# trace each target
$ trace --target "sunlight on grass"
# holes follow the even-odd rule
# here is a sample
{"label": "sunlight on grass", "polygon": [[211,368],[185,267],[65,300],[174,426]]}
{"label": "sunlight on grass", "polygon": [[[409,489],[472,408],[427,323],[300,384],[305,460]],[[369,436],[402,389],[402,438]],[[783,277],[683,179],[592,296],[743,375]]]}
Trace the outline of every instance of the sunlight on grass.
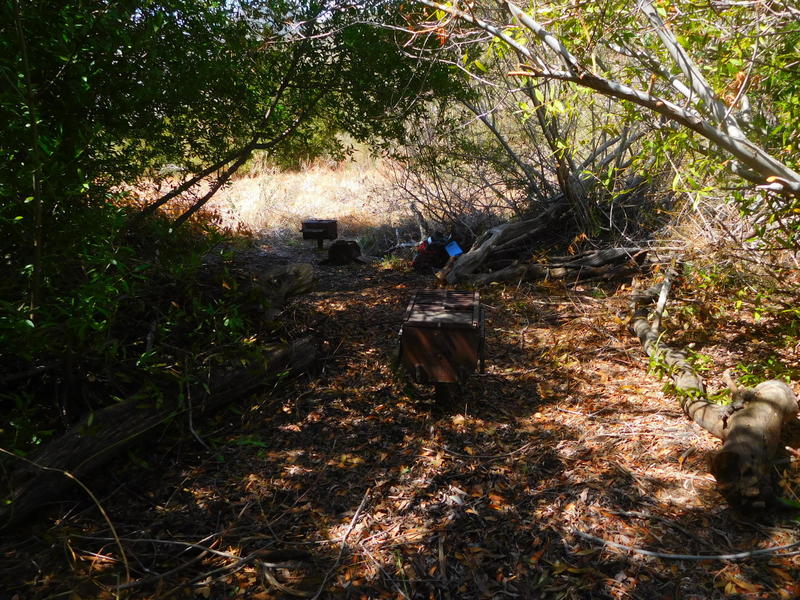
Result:
{"label": "sunlight on grass", "polygon": [[298,172],[282,172],[273,168],[257,169],[237,180],[210,203],[209,207],[221,216],[223,226],[233,229],[244,228],[258,232],[296,236],[302,220],[309,218],[337,219],[340,238],[355,238],[370,229],[382,226],[399,227],[410,218],[404,203],[394,196],[389,182],[383,175],[380,163],[364,158],[336,165],[314,164]]}

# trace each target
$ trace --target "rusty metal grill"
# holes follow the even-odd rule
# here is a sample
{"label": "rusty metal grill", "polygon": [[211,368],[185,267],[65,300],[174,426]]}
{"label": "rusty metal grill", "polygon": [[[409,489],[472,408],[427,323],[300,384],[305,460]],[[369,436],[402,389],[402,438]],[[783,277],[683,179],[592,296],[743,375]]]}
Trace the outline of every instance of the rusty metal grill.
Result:
{"label": "rusty metal grill", "polygon": [[303,239],[310,240],[317,240],[318,244],[318,248],[323,248],[323,240],[334,240],[338,237],[337,220],[315,219],[311,219],[302,222],[301,231],[303,235]]}

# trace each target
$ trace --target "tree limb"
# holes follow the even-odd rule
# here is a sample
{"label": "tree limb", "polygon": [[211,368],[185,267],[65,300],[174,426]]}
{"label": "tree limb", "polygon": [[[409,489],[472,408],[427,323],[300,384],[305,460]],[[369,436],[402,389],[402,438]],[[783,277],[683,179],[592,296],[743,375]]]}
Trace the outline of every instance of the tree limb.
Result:
{"label": "tree limb", "polygon": [[[728,110],[683,48],[663,21],[650,0],[639,0],[638,7],[646,16],[654,27],[655,31],[665,48],[689,82],[691,89],[702,101],[702,106],[707,108],[713,118],[723,129],[729,135],[735,138],[744,139],[744,135],[734,117],[730,115]],[[693,104],[698,104],[695,100],[691,100]]]}
{"label": "tree limb", "polygon": [[[514,73],[514,75],[559,80],[573,83],[610,97],[628,101],[661,115],[705,137],[720,149],[732,155],[746,167],[758,175],[757,183],[764,184],[777,183],[776,190],[788,194],[798,194],[800,189],[800,174],[744,137],[736,122],[710,93],[708,85],[676,42],[668,49],[676,54],[678,64],[690,73],[694,92],[703,98],[708,97],[713,116],[719,114],[720,118],[713,121],[704,118],[695,111],[683,108],[668,100],[608,79],[594,73],[579,62],[560,41],[529,15],[513,3],[506,0],[499,0],[501,5],[527,29],[532,32],[543,46],[554,52],[567,69],[561,70],[547,66],[529,47],[514,40],[509,35],[488,23],[456,8],[428,0],[418,0],[423,4],[444,12],[476,26],[508,44],[522,60],[532,62],[528,70]],[[662,43],[669,44],[672,34],[664,29]]]}

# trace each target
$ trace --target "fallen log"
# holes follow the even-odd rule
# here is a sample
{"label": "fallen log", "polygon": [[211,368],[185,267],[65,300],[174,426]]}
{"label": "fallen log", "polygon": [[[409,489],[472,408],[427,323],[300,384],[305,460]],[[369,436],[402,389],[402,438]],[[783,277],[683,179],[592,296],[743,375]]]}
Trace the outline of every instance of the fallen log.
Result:
{"label": "fallen log", "polygon": [[536,218],[502,224],[491,228],[475,241],[469,251],[461,255],[437,274],[437,278],[450,284],[454,284],[467,278],[480,271],[490,257],[496,252],[501,252],[526,243],[538,236],[543,234],[551,228],[555,219],[565,212],[566,206],[560,202],[552,206]]}
{"label": "fallen log", "polygon": [[262,271],[250,268],[250,273],[255,283],[259,286],[270,301],[273,307],[283,307],[289,299],[313,291],[314,271],[313,266],[304,262],[275,267]]}
{"label": "fallen log", "polygon": [[636,271],[646,255],[647,250],[639,248],[610,248],[587,253],[579,257],[573,257],[566,259],[556,259],[544,264],[538,263],[528,264],[517,262],[505,268],[489,273],[472,276],[469,280],[476,285],[485,285],[493,282],[512,281],[525,281],[564,279],[572,280],[609,279],[629,275]]}
{"label": "fallen log", "polygon": [[[669,285],[669,276],[665,281],[631,297],[632,318],[631,327],[641,342],[646,354],[667,370],[672,378],[682,410],[690,419],[724,442],[722,449],[711,458],[711,470],[717,481],[719,491],[732,506],[744,511],[754,511],[776,503],[772,461],[778,448],[783,424],[797,417],[798,407],[796,396],[786,383],[776,380],[762,382],[754,389],[740,389],[727,377],[733,398],[731,405],[722,405],[708,401],[703,381],[689,362],[685,352],[671,347],[665,343],[659,331],[660,315]],[[652,325],[648,319],[649,307],[662,297]]]}
{"label": "fallen log", "polygon": [[605,248],[591,251],[587,251],[574,256],[556,257],[550,259],[551,264],[562,266],[589,267],[601,267],[610,264],[619,264],[627,262],[631,260],[643,260],[647,253],[647,250],[639,247],[621,247],[619,248]]}
{"label": "fallen log", "polygon": [[316,341],[309,336],[289,343],[275,345],[264,350],[260,364],[212,376],[209,391],[200,386],[192,391],[194,406],[174,398],[158,406],[148,405],[139,398],[134,398],[90,414],[81,422],[23,462],[8,458],[0,462],[4,473],[3,482],[5,503],[0,508],[0,529],[18,524],[34,511],[46,504],[61,501],[68,494],[73,483],[70,476],[81,478],[98,470],[134,444],[140,444],[161,427],[193,410],[197,412],[208,412],[240,400],[259,389],[271,384],[288,372],[298,373],[308,370],[316,360],[318,352]]}
{"label": "fallen log", "polygon": [[722,449],[711,458],[711,469],[717,481],[720,492],[732,504],[745,507],[762,508],[775,497],[773,459],[778,448],[783,425],[796,418],[798,411],[797,398],[787,384],[776,379],[760,383],[753,389],[739,389],[730,381],[733,399],[723,434],[724,443]]}
{"label": "fallen log", "polygon": [[271,258],[252,251],[247,251],[234,256],[229,264],[224,263],[218,256],[209,257],[198,278],[207,288],[209,293],[222,293],[232,277],[239,289],[251,291],[254,300],[265,301],[270,305],[270,312],[276,312],[287,303],[289,299],[309,292],[313,289],[314,277],[314,267],[306,263],[293,263],[282,265],[271,264]]}
{"label": "fallen log", "polygon": [[696,423],[717,437],[721,437],[723,428],[723,418],[727,411],[724,406],[707,401],[704,382],[689,362],[685,351],[672,348],[664,342],[657,326],[651,326],[649,319],[649,306],[655,303],[661,294],[662,287],[669,282],[667,280],[641,292],[635,293],[631,300],[632,315],[631,328],[640,341],[647,356],[658,364],[662,365],[670,375],[677,393],[679,403],[685,414]]}

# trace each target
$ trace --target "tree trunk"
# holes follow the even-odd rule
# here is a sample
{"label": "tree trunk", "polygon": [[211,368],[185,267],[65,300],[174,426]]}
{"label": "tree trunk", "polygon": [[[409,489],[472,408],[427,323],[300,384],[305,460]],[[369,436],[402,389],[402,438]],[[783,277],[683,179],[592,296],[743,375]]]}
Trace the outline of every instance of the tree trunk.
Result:
{"label": "tree trunk", "polygon": [[639,269],[639,264],[646,254],[646,250],[635,248],[612,248],[586,253],[578,257],[566,257],[562,260],[554,259],[545,264],[524,264],[517,262],[501,270],[475,276],[470,280],[476,285],[485,285],[493,282],[550,279],[586,280],[607,279],[630,275]]}
{"label": "tree trunk", "polygon": [[35,510],[47,503],[57,502],[65,497],[73,484],[64,471],[78,478],[88,475],[106,465],[127,449],[146,440],[160,427],[190,411],[207,412],[238,401],[250,394],[272,383],[288,371],[296,373],[308,370],[317,358],[317,345],[313,338],[307,337],[285,344],[279,344],[265,350],[262,364],[248,369],[226,372],[212,379],[210,392],[206,392],[199,386],[194,391],[195,403],[193,407],[175,399],[159,407],[145,405],[140,398],[133,398],[91,414],[80,423],[13,470],[10,461],[4,461],[4,496],[10,503],[0,506],[0,529],[18,524]]}
{"label": "tree trunk", "polygon": [[711,469],[718,483],[719,490],[731,505],[746,511],[761,509],[775,502],[772,461],[778,448],[783,424],[796,417],[798,410],[797,400],[792,390],[782,381],[772,380],[761,383],[753,390],[735,390],[733,405],[720,405],[708,401],[702,380],[688,361],[685,352],[673,349],[664,343],[657,326],[652,326],[648,320],[648,307],[658,299],[664,284],[658,284],[632,297],[633,318],[631,327],[641,342],[647,355],[662,364],[669,372],[678,393],[678,398],[684,413],[696,423],[725,442],[722,448],[711,460]]}
{"label": "tree trunk", "polygon": [[760,384],[753,390],[742,391],[742,406],[728,418],[723,432],[724,446],[711,460],[711,469],[717,481],[720,491],[731,504],[746,509],[765,508],[775,497],[772,461],[779,446],[782,426],[797,416],[798,410],[797,400],[792,390],[783,381],[771,380]]}
{"label": "tree trunk", "polygon": [[527,242],[548,230],[552,225],[554,220],[563,213],[566,207],[563,203],[556,203],[539,217],[532,219],[507,223],[491,228],[477,239],[469,251],[459,256],[454,263],[448,266],[448,271],[438,273],[437,278],[445,280],[449,284],[454,284],[465,279],[481,270],[489,258],[493,254]]}

